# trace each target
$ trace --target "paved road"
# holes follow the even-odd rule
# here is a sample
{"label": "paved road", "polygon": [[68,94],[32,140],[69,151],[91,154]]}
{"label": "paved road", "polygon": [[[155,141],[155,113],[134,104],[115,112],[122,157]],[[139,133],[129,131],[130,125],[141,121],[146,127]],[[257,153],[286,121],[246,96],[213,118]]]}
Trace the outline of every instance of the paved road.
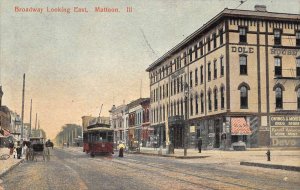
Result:
{"label": "paved road", "polygon": [[298,189],[300,185],[300,176],[299,172],[294,172],[234,165],[228,164],[215,164],[201,163],[201,159],[193,160],[179,160],[179,159],[126,154],[124,158],[119,158],[115,156],[98,156],[93,159],[81,152],[70,152],[58,149],[54,149],[50,162],[43,162],[41,159],[36,162],[24,162],[3,178],[3,185],[5,190],[17,189],[28,189],[32,190],[39,189],[69,189],[73,190],[82,189],[93,189],[97,190],[112,189],[126,189],[130,190],[137,189],[145,190],[156,189],[273,189]]}

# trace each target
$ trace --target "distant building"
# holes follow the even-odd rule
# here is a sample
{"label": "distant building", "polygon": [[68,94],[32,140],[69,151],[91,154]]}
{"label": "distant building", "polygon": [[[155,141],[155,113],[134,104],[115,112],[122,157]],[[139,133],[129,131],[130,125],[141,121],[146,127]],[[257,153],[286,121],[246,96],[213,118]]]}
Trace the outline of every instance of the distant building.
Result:
{"label": "distant building", "polygon": [[12,128],[10,124],[11,118],[10,111],[7,106],[2,105],[2,97],[3,95],[2,86],[0,86],[0,133],[4,136],[9,136],[12,131]]}
{"label": "distant building", "polygon": [[127,106],[124,104],[116,107],[114,104],[111,109],[110,111],[109,109],[110,115],[110,120],[111,128],[114,129],[114,139],[115,143],[118,143],[120,141],[125,141],[125,134],[124,121],[124,117],[126,110]]}
{"label": "distant building", "polygon": [[150,80],[151,116],[151,125],[159,133],[160,141],[167,145],[171,143],[177,148],[184,148],[185,127],[187,123],[188,146],[193,147],[198,138],[203,137],[203,146],[208,149],[227,149],[239,141],[243,141],[247,147],[282,146],[300,147],[300,141],[300,21],[300,14],[294,14],[267,12],[266,6],[256,6],[254,11],[247,10],[225,9],[189,36],[166,53],[147,68]]}

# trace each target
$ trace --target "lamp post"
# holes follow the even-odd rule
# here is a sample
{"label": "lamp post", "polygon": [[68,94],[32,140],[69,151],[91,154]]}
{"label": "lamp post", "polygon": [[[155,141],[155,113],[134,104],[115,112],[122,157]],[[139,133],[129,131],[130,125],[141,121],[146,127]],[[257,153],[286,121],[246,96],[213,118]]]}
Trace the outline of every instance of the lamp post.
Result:
{"label": "lamp post", "polygon": [[187,139],[188,123],[188,103],[189,91],[189,87],[187,83],[188,82],[185,82],[184,87],[185,104],[185,115],[184,130],[184,156],[187,156]]}

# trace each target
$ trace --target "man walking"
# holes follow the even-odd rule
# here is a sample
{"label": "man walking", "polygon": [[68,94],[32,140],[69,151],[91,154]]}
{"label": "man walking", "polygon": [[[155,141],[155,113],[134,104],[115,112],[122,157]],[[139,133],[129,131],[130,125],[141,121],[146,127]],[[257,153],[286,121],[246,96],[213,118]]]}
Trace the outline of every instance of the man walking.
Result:
{"label": "man walking", "polygon": [[202,139],[201,136],[198,140],[198,149],[199,153],[201,153],[202,143]]}

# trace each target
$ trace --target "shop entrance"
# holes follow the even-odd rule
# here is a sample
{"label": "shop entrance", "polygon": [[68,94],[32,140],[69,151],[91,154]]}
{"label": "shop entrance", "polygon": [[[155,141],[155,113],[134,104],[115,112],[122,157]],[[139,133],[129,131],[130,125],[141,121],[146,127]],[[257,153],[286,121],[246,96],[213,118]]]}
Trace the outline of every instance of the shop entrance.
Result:
{"label": "shop entrance", "polygon": [[174,146],[174,148],[183,148],[183,141],[184,135],[183,137],[184,132],[183,127],[171,127],[170,130],[170,140],[171,142]]}

